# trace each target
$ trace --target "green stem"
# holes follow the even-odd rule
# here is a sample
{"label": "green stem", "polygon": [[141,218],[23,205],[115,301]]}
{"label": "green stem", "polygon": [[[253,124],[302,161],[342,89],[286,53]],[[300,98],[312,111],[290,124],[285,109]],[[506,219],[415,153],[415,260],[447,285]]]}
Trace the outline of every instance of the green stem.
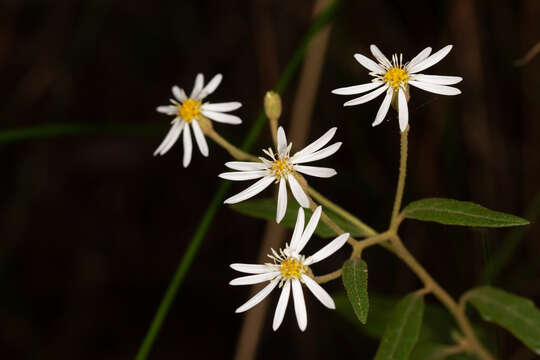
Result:
{"label": "green stem", "polygon": [[487,351],[477,338],[471,325],[464,311],[464,305],[458,305],[452,297],[438,284],[418,261],[414,257],[403,244],[399,236],[395,235],[391,237],[392,245],[391,251],[403,261],[418,277],[424,284],[425,288],[429,290],[448,310],[453,316],[466,338],[468,347],[477,354],[480,359],[485,360],[494,360],[493,356]]}
{"label": "green stem", "polygon": [[167,315],[170,308],[184,279],[196,256],[204,238],[222,201],[222,200],[230,186],[231,182],[223,182],[216,193],[205,213],[200,223],[179,264],[166,291],[155,315],[136,356],[136,360],[141,360],[146,359]]}
{"label": "green stem", "polygon": [[372,236],[377,234],[377,232],[369,226],[353,215],[338,205],[334,203],[325,197],[313,188],[308,185],[307,190],[309,193],[318,203],[331,210],[338,215],[350,222],[358,228],[368,236]]}
{"label": "green stem", "polygon": [[406,178],[407,162],[408,138],[409,127],[407,127],[405,131],[401,132],[400,159],[400,163],[399,174],[392,214],[390,228],[395,228],[397,224],[398,216],[402,201]]}

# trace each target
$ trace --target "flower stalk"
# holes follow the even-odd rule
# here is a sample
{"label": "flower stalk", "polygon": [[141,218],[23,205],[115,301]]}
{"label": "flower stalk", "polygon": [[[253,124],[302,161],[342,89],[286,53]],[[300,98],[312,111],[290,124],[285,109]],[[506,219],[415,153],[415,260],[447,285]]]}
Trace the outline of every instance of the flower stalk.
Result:
{"label": "flower stalk", "polygon": [[[300,185],[309,196],[310,208],[314,211],[318,205],[313,199],[317,199],[318,203],[330,209],[370,236],[359,241],[350,236],[346,240],[353,248],[350,258],[360,258],[363,250],[369,246],[380,245],[394,254],[410,268],[424,284],[424,288],[420,290],[424,293],[432,293],[448,310],[455,319],[464,336],[458,345],[452,348],[452,352],[462,350],[474,353],[482,360],[493,360],[494,358],[484,347],[477,338],[469,321],[462,309],[443,287],[439,285],[407,249],[397,234],[399,226],[403,218],[399,213],[401,206],[405,185],[407,165],[408,137],[409,126],[401,134],[400,159],[400,166],[395,199],[389,229],[383,233],[378,233],[353,215],[328,199],[311,187],[303,176],[298,173],[293,173]],[[236,160],[256,160],[255,156],[243,152],[225,140],[212,129],[207,135],[231,154]],[[311,271],[306,272],[315,282],[321,284],[340,278],[343,270],[339,269],[330,273],[318,276],[314,276]],[[336,224],[322,210],[320,219],[325,223],[338,235],[344,234],[344,230]]]}
{"label": "flower stalk", "polygon": [[400,163],[398,180],[391,219],[390,228],[396,228],[396,223],[397,219],[401,206],[404,191],[406,176],[407,167],[408,145],[408,138],[409,126],[400,134]]}

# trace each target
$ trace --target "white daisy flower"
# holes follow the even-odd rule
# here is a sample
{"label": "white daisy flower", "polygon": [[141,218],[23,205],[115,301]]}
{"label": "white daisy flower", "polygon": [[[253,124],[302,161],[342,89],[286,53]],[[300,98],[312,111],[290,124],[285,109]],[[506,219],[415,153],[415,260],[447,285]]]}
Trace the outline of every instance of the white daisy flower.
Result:
{"label": "white daisy flower", "polygon": [[158,112],[174,116],[171,128],[163,141],[155,151],[153,156],[160,155],[164,155],[175,143],[183,131],[183,146],[184,150],[183,159],[183,166],[187,167],[191,161],[192,153],[192,142],[190,124],[193,131],[196,142],[202,155],[207,157],[209,153],[208,146],[203,132],[199,123],[203,116],[220,123],[239,124],[242,122],[239,117],[225,113],[238,109],[243,105],[239,102],[212,103],[208,102],[202,103],[203,99],[208,95],[214,92],[223,79],[221,74],[215,75],[205,87],[204,82],[204,76],[200,72],[196,77],[193,89],[189,97],[188,97],[183,89],[176,86],[171,87],[174,98],[169,100],[173,105],[160,106],[156,108]]}
{"label": "white daisy flower", "polygon": [[398,111],[400,131],[404,131],[408,124],[408,108],[407,103],[409,95],[409,85],[437,94],[448,95],[457,95],[461,93],[459,89],[448,86],[462,82],[462,77],[452,76],[426,75],[417,73],[434,65],[443,59],[452,49],[452,45],[448,45],[430,56],[432,48],[428,47],[423,50],[408,63],[403,63],[403,55],[394,54],[391,62],[375,45],[371,45],[370,50],[378,63],[360,54],[354,54],[355,58],[359,63],[370,71],[370,75],[375,78],[370,83],[334,89],[332,93],[340,95],[350,95],[370,92],[364,95],[344,103],[344,106],[358,105],[369,101],[385,93],[384,99],[378,111],[372,126],[380,124],[384,119],[392,102]]}
{"label": "white daisy flower", "polygon": [[318,223],[321,213],[321,205],[314,212],[308,224],[304,230],[304,211],[300,207],[290,245],[286,244],[285,249],[280,249],[278,253],[272,248],[272,253],[267,256],[272,259],[274,263],[258,264],[243,264],[237,263],[229,265],[234,270],[252,275],[240,277],[232,280],[229,285],[250,285],[268,281],[269,283],[259,292],[236,310],[236,314],[247,311],[259,303],[276,287],[282,288],[273,320],[273,331],[277,330],[282,322],[288,302],[292,286],[294,307],[299,328],[303,331],[307,328],[307,314],[302,287],[303,283],[323,305],[330,309],[335,309],[335,303],[327,292],[307,274],[309,266],[327,258],[343,246],[349,237],[348,233],[342,234],[311,256],[306,257],[300,253],[311,237]]}
{"label": "white daisy flower", "polygon": [[309,207],[309,200],[303,189],[294,176],[295,171],[308,175],[325,178],[332,177],[338,173],[332,168],[299,165],[305,163],[323,159],[332,155],[339,149],[342,143],[338,142],[323,148],[333,137],[337,129],[335,126],[318,139],[300,151],[290,156],[292,143],[288,144],[283,128],[279,127],[277,134],[277,154],[270,148],[262,151],[271,159],[260,157],[261,162],[229,162],[225,164],[228,168],[240,171],[222,173],[218,176],[224,179],[241,181],[262,178],[243,191],[225,200],[225,204],[234,204],[248,199],[261,192],[273,182],[279,184],[279,188],[277,205],[276,222],[279,223],[285,215],[287,207],[287,194],[286,183],[288,183],[293,196],[302,207]]}

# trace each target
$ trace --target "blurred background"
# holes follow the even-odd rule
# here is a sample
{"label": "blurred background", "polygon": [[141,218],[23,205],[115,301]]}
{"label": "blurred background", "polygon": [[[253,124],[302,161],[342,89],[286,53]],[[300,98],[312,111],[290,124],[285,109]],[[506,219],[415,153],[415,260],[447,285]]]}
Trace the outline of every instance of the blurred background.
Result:
{"label": "blurred background", "polygon": [[[191,90],[196,73],[225,75],[211,102],[242,101],[243,107],[235,112],[245,122],[240,126],[215,124],[216,131],[239,146],[261,108],[264,92],[272,88],[312,22],[315,1],[70,1],[4,0],[0,3],[0,147],[2,162],[0,220],[0,358],[21,359],[133,359],[166,288],[219,183],[217,176],[231,157],[211,141],[207,160],[195,148],[191,166],[182,168],[179,143],[161,158],[151,156],[168,130],[170,118],[155,112],[155,106],[167,104],[172,84]],[[408,60],[428,45],[436,50],[453,43],[452,53],[425,73],[463,76],[462,95],[447,98],[413,88],[410,104],[409,174],[404,202],[434,196],[474,201],[489,208],[526,217],[534,223],[520,231],[459,228],[409,221],[402,225],[403,240],[428,270],[455,297],[471,287],[486,282],[540,302],[540,228],[534,221],[539,213],[540,155],[540,55],[521,66],[514,66],[540,39],[539,1],[428,1],[342,1],[334,14],[320,68],[312,77],[317,78],[309,125],[301,142],[314,140],[333,125],[339,128],[336,139],[345,143],[336,155],[317,164],[334,166],[339,175],[330,180],[313,179],[310,184],[378,230],[385,230],[391,211],[399,157],[399,133],[395,112],[377,128],[370,127],[382,98],[357,107],[342,108],[348,98],[330,94],[331,89],[370,81],[366,71],[353,58],[354,52],[368,54],[369,44],[376,43],[387,56],[400,51]],[[233,262],[256,262],[266,224],[222,206],[182,287],[149,358],[234,358],[244,316],[233,311],[249,297],[249,288],[227,285],[236,274],[227,265]],[[379,340],[340,311],[327,311],[310,295],[306,296],[310,322],[306,333],[299,332],[291,307],[279,332],[271,331],[271,318],[278,295],[272,294],[255,357],[262,359],[281,357],[323,359],[347,356],[369,360],[375,352]],[[421,286],[410,271],[382,248],[365,250],[371,295],[382,294],[390,301]],[[535,356],[505,331],[477,321],[487,343],[495,344],[495,353],[502,359],[531,359]],[[27,139],[10,139],[9,131],[49,124],[75,125],[71,135],[53,136],[40,127]],[[297,73],[283,96],[283,125],[289,127],[301,75]],[[335,269],[349,254],[343,251],[314,270],[321,274]],[[503,254],[498,272],[486,274],[487,263]],[[265,127],[253,152],[272,143]],[[324,286],[337,297],[344,291],[340,280]],[[327,240],[315,239],[306,253],[320,248]],[[235,183],[229,193],[242,190],[247,183]]]}

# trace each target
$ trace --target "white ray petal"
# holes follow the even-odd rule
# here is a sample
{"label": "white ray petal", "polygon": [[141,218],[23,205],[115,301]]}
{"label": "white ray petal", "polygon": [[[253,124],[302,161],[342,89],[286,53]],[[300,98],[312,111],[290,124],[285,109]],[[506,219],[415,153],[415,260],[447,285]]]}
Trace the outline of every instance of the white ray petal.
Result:
{"label": "white ray petal", "polygon": [[272,271],[272,268],[270,266],[261,264],[250,264],[236,263],[232,263],[234,264],[230,264],[230,267],[235,270],[241,272],[251,274],[256,274],[267,273]]}
{"label": "white ray petal", "polygon": [[302,234],[301,238],[296,247],[295,250],[298,254],[301,252],[313,234],[318,224],[322,211],[322,207],[318,206],[315,210],[307,225]]}
{"label": "white ray petal", "polygon": [[198,94],[199,99],[203,99],[208,95],[214,92],[221,82],[223,77],[222,74],[216,74],[200,92],[199,96]]}
{"label": "white ray petal", "polygon": [[178,110],[176,106],[168,105],[164,105],[166,106],[158,106],[156,109],[157,112],[163,113],[169,115],[173,115],[178,113]]}
{"label": "white ray petal", "polygon": [[384,119],[386,116],[390,106],[393,95],[393,90],[392,88],[388,88],[387,92],[383,101],[380,106],[374,121],[371,126],[376,126],[380,124]]}
{"label": "white ray petal", "polygon": [[203,87],[204,83],[204,77],[202,73],[198,73],[200,74],[197,74],[194,84],[194,86],[190,95],[190,98],[198,98],[199,95]]}
{"label": "white ray petal", "polygon": [[372,60],[361,54],[354,54],[355,59],[363,66],[372,72],[376,73],[377,74],[383,74],[385,73],[385,69],[383,67]]}
{"label": "white ray petal", "polygon": [[276,309],[273,320],[273,324],[272,326],[274,331],[276,331],[282,323],[284,316],[288,303],[290,295],[290,290],[291,286],[290,284],[290,280],[287,280],[284,285],[281,292]]}
{"label": "white ray petal", "polygon": [[265,170],[255,170],[251,171],[246,171],[228,172],[222,173],[218,175],[218,177],[229,180],[238,181],[250,180],[257,179],[263,177],[265,177],[269,173]]}
{"label": "white ray petal", "polygon": [[307,175],[324,178],[328,178],[336,175],[337,173],[335,169],[324,167],[305,166],[303,165],[295,165],[293,166],[294,170]]}
{"label": "white ray petal", "polygon": [[301,331],[305,330],[307,326],[307,312],[301,284],[299,280],[295,278],[291,280],[295,312],[298,324]]}
{"label": "white ray petal", "polygon": [[230,281],[229,285],[250,285],[260,283],[262,282],[271,280],[275,278],[281,274],[281,272],[279,271],[271,271],[273,272],[269,272],[252,275],[244,276],[237,278],[234,279]]}
{"label": "white ray petal", "polygon": [[294,164],[294,159],[302,156],[306,154],[310,154],[320,149],[328,143],[334,136],[337,130],[337,127],[333,127],[320,137],[309,145],[305,147],[301,150],[294,154],[291,160]]}
{"label": "white ray petal", "polygon": [[296,248],[301,238],[302,233],[304,228],[304,222],[305,220],[304,211],[302,207],[299,208],[295,227],[291,238],[290,249],[291,249],[296,252]]}
{"label": "white ray petal", "polygon": [[257,170],[267,169],[269,167],[268,166],[261,162],[251,162],[235,161],[231,161],[233,162],[229,162],[225,163],[225,166],[231,169],[244,171]]}
{"label": "white ray petal", "polygon": [[267,285],[260,291],[244,304],[234,311],[237,313],[245,312],[255,306],[267,297],[271,292],[277,285],[279,281],[272,281]]}
{"label": "white ray petal", "polygon": [[287,208],[287,199],[286,180],[282,178],[281,178],[279,182],[279,187],[277,204],[276,219],[276,223],[278,223],[278,225],[285,215]]}
{"label": "white ray petal", "polygon": [[376,81],[378,82],[373,82],[364,84],[345,87],[339,88],[332,90],[333,95],[334,94],[341,95],[351,95],[363,93],[374,89],[384,84],[380,81]]}
{"label": "white ray petal", "polygon": [[399,88],[398,95],[398,108],[399,126],[401,131],[404,132],[408,125],[408,116],[409,118],[407,101],[405,95],[405,94],[402,88]]}
{"label": "white ray petal", "polygon": [[223,123],[234,124],[238,124],[242,123],[242,120],[237,116],[229,114],[212,111],[203,109],[201,112],[203,115],[217,122]]}
{"label": "white ray petal", "polygon": [[293,195],[299,204],[303,207],[309,207],[309,200],[307,196],[302,188],[298,182],[294,177],[292,174],[288,174],[287,179],[289,183],[289,186]]}
{"label": "white ray petal", "polygon": [[342,247],[347,241],[350,235],[349,233],[344,233],[337,237],[310,257],[306,259],[305,264],[310,265],[318,262],[323,260],[334,253]]}
{"label": "white ray petal", "polygon": [[407,64],[405,68],[408,71],[414,66],[419,63],[425,59],[431,54],[432,49],[431,47],[427,47],[424,49]]}
{"label": "white ray petal", "polygon": [[376,45],[372,44],[370,47],[371,52],[375,58],[380,62],[378,63],[384,64],[387,68],[391,68],[392,66],[391,62],[389,60],[379,49]]}
{"label": "white ray petal", "polygon": [[180,88],[176,85],[172,87],[172,92],[176,100],[177,100],[182,103],[187,100],[187,97],[185,92],[184,89]]}
{"label": "white ray petal", "polygon": [[197,121],[198,120],[193,120],[191,124],[192,124],[194,134],[197,144],[202,155],[206,157],[209,155],[209,149],[204,135]]}
{"label": "white ray petal", "polygon": [[408,67],[408,72],[411,74],[417,73],[434,65],[443,59],[452,49],[452,45],[447,45],[447,46],[438,51],[425,59],[416,64],[411,67]]}
{"label": "white ray petal", "polygon": [[176,142],[180,135],[185,124],[185,121],[176,121],[172,126],[167,134],[165,138],[159,146],[155,151],[153,155],[156,156],[157,154],[162,155],[166,153]]}
{"label": "white ray petal", "polygon": [[226,112],[235,110],[241,107],[243,105],[239,102],[225,102],[223,103],[206,103],[201,106],[201,110],[206,110],[220,112]]}
{"label": "white ray petal", "polygon": [[449,96],[461,94],[460,90],[454,87],[448,86],[429,83],[411,80],[410,79],[409,84],[411,85],[426,91],[438,94],[445,95],[449,95]]}
{"label": "white ray petal", "polygon": [[275,178],[271,176],[267,176],[259,180],[246,189],[239,193],[229,198],[224,201],[225,204],[232,204],[240,202],[248,199],[254,196],[262,191],[266,188],[273,182],[275,181]]}
{"label": "white ray petal", "polygon": [[308,276],[303,274],[302,279],[304,283],[317,299],[326,307],[330,309],[335,309],[335,304],[333,300],[329,294],[316,282]]}
{"label": "white ray petal", "polygon": [[280,126],[277,131],[277,149],[279,154],[284,154],[288,146],[286,136],[283,127]]}
{"label": "white ray petal", "polygon": [[462,77],[454,76],[429,75],[423,74],[416,74],[412,75],[410,80],[420,81],[421,82],[442,85],[453,85],[458,83],[462,81]]}
{"label": "white ray petal", "polygon": [[381,95],[389,86],[390,85],[386,84],[385,85],[362,96],[351,100],[344,103],[344,106],[352,106],[362,104],[367,102]]}
{"label": "white ray petal", "polygon": [[190,127],[188,123],[185,123],[183,137],[183,147],[184,151],[183,158],[183,166],[186,167],[189,165],[192,157],[192,141]]}
{"label": "white ray petal", "polygon": [[310,154],[303,154],[297,158],[295,157],[293,162],[291,158],[291,160],[294,164],[298,164],[302,163],[311,162],[323,159],[332,155],[339,150],[342,144],[341,142],[337,142],[323,149]]}

